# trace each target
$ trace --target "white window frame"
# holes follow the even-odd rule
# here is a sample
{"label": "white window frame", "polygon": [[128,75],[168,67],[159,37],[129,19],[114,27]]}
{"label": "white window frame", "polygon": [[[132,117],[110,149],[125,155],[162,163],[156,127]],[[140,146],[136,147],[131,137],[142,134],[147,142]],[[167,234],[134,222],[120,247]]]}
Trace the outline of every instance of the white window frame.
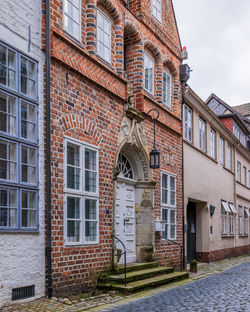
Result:
{"label": "white window frame", "polygon": [[236,170],[237,168],[236,177],[238,182],[241,182],[241,164],[238,160],[237,163]]}
{"label": "white window frame", "polygon": [[[74,4],[72,2],[74,1],[70,0],[63,0],[63,29],[74,38],[78,40],[79,41],[81,41],[81,0],[77,0],[78,2],[78,7]],[[72,16],[68,15],[66,12],[66,2],[67,2],[69,6],[73,6],[77,9],[78,9],[79,13],[79,19],[78,21],[74,20]],[[65,16],[67,16],[69,20],[70,24],[71,25],[73,24],[71,23],[75,23],[79,25],[79,31],[78,36],[75,36],[73,32],[72,26],[70,26],[67,28],[65,25]],[[72,11],[72,7],[71,8],[71,13]]]}
{"label": "white window frame", "polygon": [[225,164],[225,140],[221,137],[220,136],[219,143],[220,159],[220,164],[224,166]]}
{"label": "white window frame", "polygon": [[227,146],[227,167],[231,172],[232,170],[232,163],[233,165],[232,160],[232,147],[229,143]]}
{"label": "white window frame", "polygon": [[244,207],[244,213],[243,211],[244,215],[244,235],[247,236],[248,236],[248,232],[249,218],[248,218],[250,214],[249,215],[249,211],[247,207]]}
{"label": "white window frame", "polygon": [[228,216],[229,228],[229,235],[234,235],[234,216],[233,214],[229,214]]}
{"label": "white window frame", "polygon": [[[97,147],[90,144],[79,141],[68,137],[64,137],[64,239],[65,245],[94,245],[99,244],[99,151]],[[80,198],[80,215],[81,219],[80,226],[80,242],[69,242],[67,239],[67,198],[69,197]],[[80,190],[72,189],[67,187],[67,147],[68,143],[75,145],[80,147]],[[97,226],[96,241],[87,241],[85,238],[85,221],[86,223],[85,214],[85,199],[92,199],[97,201],[96,205],[96,212],[97,218],[95,221],[97,222]],[[85,148],[96,152],[96,192],[85,191]]]}
{"label": "white window frame", "polygon": [[154,18],[159,22],[161,23],[162,21],[162,0],[151,0],[151,13]]}
{"label": "white window frame", "polygon": [[190,108],[186,105],[184,105],[184,126],[184,138],[191,143],[192,143],[193,139],[193,112],[191,108]]}
{"label": "white window frame", "polygon": [[[146,52],[144,52],[144,87],[146,91],[153,95],[154,95],[154,59]],[[146,78],[145,71],[147,68],[146,69],[146,64],[150,63],[151,62],[152,64],[152,91],[150,91],[150,90],[146,88],[146,82],[145,84]],[[147,62],[146,60],[147,58]],[[149,82],[149,78],[148,81]],[[149,85],[149,83],[147,84]]]}
{"label": "white window frame", "polygon": [[216,144],[216,140],[217,136],[216,135],[216,131],[211,128],[210,131],[210,156],[214,159],[216,160],[217,152],[216,154],[216,149],[217,145]]}
{"label": "white window frame", "polygon": [[[177,216],[177,212],[176,195],[176,183],[177,183],[175,174],[165,171],[162,170],[161,173],[161,220],[163,221],[164,227],[166,224],[168,229],[167,232],[167,237],[164,237],[164,233],[165,231],[162,232],[162,238],[163,240],[167,238],[169,240],[176,240],[177,232],[177,222],[176,224]],[[167,175],[167,187],[166,189],[168,193],[167,198],[167,203],[163,203],[162,198],[162,188],[163,190],[162,179],[163,175]],[[175,203],[174,205],[170,203],[171,196],[170,193],[171,193],[170,186],[170,177],[173,177],[175,180],[175,189],[171,191],[175,193]],[[171,224],[171,211],[175,211],[175,222]],[[164,222],[163,217],[163,210],[167,210],[167,222]],[[175,233],[174,237],[171,237],[171,226],[175,226]]]}
{"label": "white window frame", "polygon": [[[111,23],[110,19],[102,12],[103,11],[97,10],[97,14],[96,27],[97,28],[96,39],[97,42],[96,47],[97,55],[107,62],[110,63],[111,63],[111,34],[112,36],[111,29]],[[109,32],[107,33],[98,23],[98,22],[100,18],[108,23],[109,27],[108,28]],[[101,45],[106,48],[107,48],[109,52],[108,54],[108,58],[105,57],[104,48],[102,53],[100,47]],[[108,36],[108,41],[107,45],[104,41],[104,39],[103,40],[100,40],[100,36],[99,32],[103,33],[102,34],[101,36],[104,38],[104,34],[105,35]]]}
{"label": "white window frame", "polygon": [[201,151],[205,153],[207,152],[207,130],[206,121],[201,118],[199,118],[199,146]]}
{"label": "white window frame", "polygon": [[[163,103],[166,107],[171,108],[171,99],[172,87],[171,89],[172,81],[172,77],[167,71],[163,70],[163,88],[162,99]],[[165,76],[165,82],[164,79],[164,74]]]}
{"label": "white window frame", "polygon": [[239,204],[238,209],[238,230],[239,236],[241,236],[245,233],[242,232],[244,231],[243,226],[243,216],[244,212],[243,210],[243,206],[240,206]]}
{"label": "white window frame", "polygon": [[247,185],[247,169],[244,165],[243,168],[242,179],[243,177],[242,182],[244,185]]}
{"label": "white window frame", "polygon": [[248,186],[250,189],[250,170],[248,170]]}

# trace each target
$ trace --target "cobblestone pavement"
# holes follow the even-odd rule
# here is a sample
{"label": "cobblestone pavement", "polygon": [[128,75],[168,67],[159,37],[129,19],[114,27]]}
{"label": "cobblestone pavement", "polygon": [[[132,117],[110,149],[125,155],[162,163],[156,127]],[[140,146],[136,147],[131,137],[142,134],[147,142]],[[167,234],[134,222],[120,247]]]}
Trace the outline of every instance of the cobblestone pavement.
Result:
{"label": "cobblestone pavement", "polygon": [[122,312],[193,312],[197,311],[202,312],[250,312],[250,262],[248,262],[215,275],[200,279],[188,284],[156,294],[150,296],[130,303],[116,306],[115,308],[103,310],[103,311]]}
{"label": "cobblestone pavement", "polygon": [[[125,298],[115,293],[104,294],[80,300],[69,305],[58,302],[63,299],[51,300],[44,298],[24,303],[20,303],[0,308],[0,312],[45,312],[84,311],[88,310],[97,312],[107,311],[118,312],[128,312],[147,311],[154,312],[159,311],[163,312],[196,311],[202,312],[205,311],[222,312],[226,311],[231,312],[250,312],[249,302],[250,284],[250,256],[243,256],[234,258],[208,264],[202,263],[198,263],[198,273],[190,273],[191,279],[186,281],[178,282],[172,285],[165,285],[158,288],[131,295]],[[236,265],[241,265],[217,275],[213,275]],[[131,302],[127,305],[121,305],[119,301],[124,302]],[[136,302],[133,300],[144,297],[145,299]],[[217,302],[217,307],[211,306],[212,302]],[[158,298],[159,295],[159,302],[156,302],[154,298]],[[205,276],[209,276],[208,278],[200,279]],[[151,309],[154,301],[155,307]],[[186,300],[189,305],[184,305]],[[188,283],[184,287],[182,283]],[[195,282],[190,284],[190,280]],[[108,311],[107,307],[110,307]]]}

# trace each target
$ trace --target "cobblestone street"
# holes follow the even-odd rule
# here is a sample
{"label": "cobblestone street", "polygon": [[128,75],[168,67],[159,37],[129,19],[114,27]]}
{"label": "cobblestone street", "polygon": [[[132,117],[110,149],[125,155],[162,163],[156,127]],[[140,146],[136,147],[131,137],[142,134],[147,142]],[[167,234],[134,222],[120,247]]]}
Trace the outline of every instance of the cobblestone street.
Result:
{"label": "cobblestone street", "polygon": [[210,276],[179,287],[132,302],[128,304],[120,305],[114,308],[105,310],[103,311],[122,312],[189,312],[193,312],[197,311],[202,312],[250,312],[250,262],[249,262],[225,271],[219,274]]}

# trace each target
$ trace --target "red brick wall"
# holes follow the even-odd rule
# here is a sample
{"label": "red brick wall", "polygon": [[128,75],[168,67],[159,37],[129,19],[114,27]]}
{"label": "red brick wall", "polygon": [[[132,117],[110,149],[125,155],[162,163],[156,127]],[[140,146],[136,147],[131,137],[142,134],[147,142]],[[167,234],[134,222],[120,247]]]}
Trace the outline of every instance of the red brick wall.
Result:
{"label": "red brick wall", "polygon": [[224,125],[232,132],[233,132],[233,119],[232,117],[228,117],[226,118],[222,118],[221,120]]}
{"label": "red brick wall", "polygon": [[[93,286],[94,279],[98,271],[106,269],[111,263],[112,244],[111,237],[112,230],[113,188],[113,173],[117,151],[121,122],[127,107],[128,95],[140,112],[147,112],[152,108],[157,108],[161,112],[156,128],[156,145],[161,154],[161,169],[177,174],[177,242],[182,244],[182,146],[181,99],[181,87],[178,76],[180,45],[172,8],[170,0],[167,1],[168,8],[164,14],[162,26],[155,26],[150,15],[150,11],[145,14],[148,1],[143,2],[143,11],[145,15],[142,22],[123,6],[122,2],[113,1],[100,2],[96,5],[94,0],[82,1],[82,39],[80,43],[63,32],[62,25],[62,1],[56,0],[51,0],[51,52],[52,56],[51,75],[51,119],[52,181],[52,245],[53,285],[56,296],[69,292],[80,291]],[[99,187],[100,193],[99,214],[100,224],[99,228],[100,244],[91,246],[67,247],[64,244],[64,184],[63,139],[65,135],[99,147]],[[95,6],[99,6],[113,19],[112,61],[110,65],[101,61],[95,54]],[[155,254],[156,260],[165,265],[180,265],[180,247],[164,242],[156,235]],[[147,95],[143,88],[143,55],[145,48],[151,53],[155,61],[155,85],[154,96]],[[173,76],[172,93],[172,110],[167,110],[162,103],[162,71],[163,65]],[[156,181],[154,215],[160,217],[161,212],[160,203],[160,170],[153,170],[153,179]],[[152,119],[147,119],[144,124],[149,150],[153,149],[153,126]],[[127,73],[123,67],[123,45],[124,41],[127,48]],[[68,84],[66,80],[66,74],[68,70]],[[106,209],[110,212],[107,216]]]}

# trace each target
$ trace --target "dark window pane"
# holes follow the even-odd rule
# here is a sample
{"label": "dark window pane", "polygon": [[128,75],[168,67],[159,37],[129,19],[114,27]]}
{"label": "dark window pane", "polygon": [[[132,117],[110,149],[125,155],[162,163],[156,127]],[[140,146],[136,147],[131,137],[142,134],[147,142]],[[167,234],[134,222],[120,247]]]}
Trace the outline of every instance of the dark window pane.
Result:
{"label": "dark window pane", "polygon": [[0,191],[0,206],[7,206],[7,190],[3,189],[1,190]]}
{"label": "dark window pane", "polygon": [[22,165],[22,182],[28,182],[28,166],[26,165]]}
{"label": "dark window pane", "polygon": [[85,219],[93,219],[95,220],[97,218],[96,213],[96,207],[97,201],[95,200],[90,199],[86,199],[85,202]]}
{"label": "dark window pane", "polygon": [[85,191],[92,192],[96,192],[96,173],[94,172],[85,171]]}
{"label": "dark window pane", "polygon": [[24,210],[23,208],[22,213],[22,227],[28,227],[28,210]]}
{"label": "dark window pane", "polygon": [[0,46],[0,64],[2,64],[6,65],[6,48],[1,45]]}
{"label": "dark window pane", "polygon": [[7,116],[4,112],[3,114],[0,110],[0,131],[7,132]]}
{"label": "dark window pane", "polygon": [[79,167],[80,165],[80,148],[78,146],[70,144],[68,144],[67,149],[67,163],[71,165]]}
{"label": "dark window pane", "polygon": [[96,152],[91,150],[85,149],[85,168],[91,170],[95,171],[96,169]]}
{"label": "dark window pane", "polygon": [[95,221],[86,221],[85,224],[85,237],[86,241],[96,241],[97,237],[97,222]]}
{"label": "dark window pane", "polygon": [[28,71],[27,66],[28,68],[28,62],[25,58],[21,57],[21,74],[27,76]]}
{"label": "dark window pane", "polygon": [[78,198],[68,197],[67,200],[67,218],[78,219],[80,218],[80,199]]}
{"label": "dark window pane", "polygon": [[73,167],[69,167],[68,165],[67,170],[67,187],[70,188],[75,189],[79,189],[80,187],[80,169],[75,168]]}
{"label": "dark window pane", "polygon": [[0,159],[0,178],[3,179],[7,179],[7,168],[8,164],[7,161],[3,160]]}
{"label": "dark window pane", "polygon": [[23,163],[27,164],[28,162],[28,148],[24,146],[22,146],[22,163]]}
{"label": "dark window pane", "polygon": [[79,242],[80,240],[80,222],[78,221],[72,221],[68,220],[67,223],[67,238],[68,242]]}
{"label": "dark window pane", "polygon": [[26,191],[22,191],[22,208],[28,208],[28,192]]}
{"label": "dark window pane", "polygon": [[27,94],[27,77],[21,75],[21,92],[25,94]]}
{"label": "dark window pane", "polygon": [[8,217],[8,209],[0,208],[0,226],[8,226],[8,221],[7,223]]}

